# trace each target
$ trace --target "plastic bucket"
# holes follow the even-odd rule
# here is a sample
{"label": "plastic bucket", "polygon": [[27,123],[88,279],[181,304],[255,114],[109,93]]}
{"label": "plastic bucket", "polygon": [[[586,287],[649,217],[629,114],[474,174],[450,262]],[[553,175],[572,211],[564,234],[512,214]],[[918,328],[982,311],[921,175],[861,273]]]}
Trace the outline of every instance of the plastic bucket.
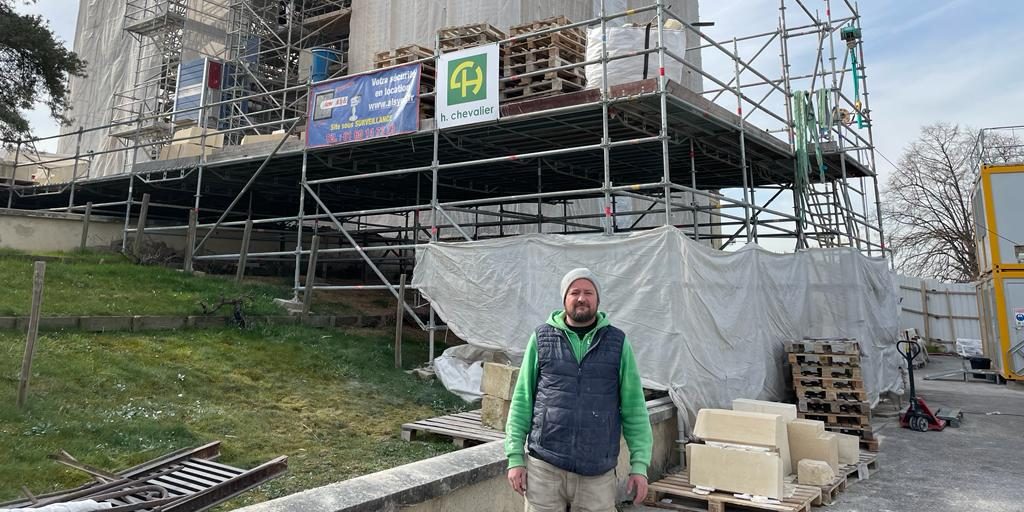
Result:
{"label": "plastic bucket", "polygon": [[330,48],[313,48],[310,50],[312,55],[311,70],[310,76],[313,82],[325,80],[329,77],[329,67],[332,62],[342,62],[340,52]]}

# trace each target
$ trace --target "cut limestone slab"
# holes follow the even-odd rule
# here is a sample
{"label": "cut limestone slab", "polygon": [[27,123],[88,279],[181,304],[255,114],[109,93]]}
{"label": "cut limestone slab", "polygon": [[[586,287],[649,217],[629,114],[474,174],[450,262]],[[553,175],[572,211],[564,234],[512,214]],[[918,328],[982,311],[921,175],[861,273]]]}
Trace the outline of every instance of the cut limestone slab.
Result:
{"label": "cut limestone slab", "polygon": [[839,433],[835,433],[839,446],[839,463],[844,465],[849,464],[858,464],[860,455],[859,437],[851,435]]}
{"label": "cut limestone slab", "polygon": [[781,458],[777,452],[752,451],[734,448],[697,444],[691,444],[687,446],[690,456],[690,481],[693,485],[711,488],[721,491],[763,496],[779,499],[783,496],[783,467]]}
{"label": "cut limestone slab", "polygon": [[698,412],[693,434],[701,439],[731,443],[753,445],[778,449],[785,444],[786,435],[786,428],[781,415],[716,409],[703,409]]}
{"label": "cut limestone slab", "polygon": [[[749,399],[735,399],[732,403],[734,411],[753,412],[767,414],[776,414],[782,417],[784,423],[797,419],[797,408],[795,404],[790,404]],[[779,448],[779,452],[783,460],[784,471],[787,476],[795,471],[792,465],[788,439],[788,434],[782,436],[782,444]]]}
{"label": "cut limestone slab", "polygon": [[483,368],[483,374],[481,382],[481,393],[505,400],[511,400],[519,372],[519,368],[507,365],[485,362]]}
{"label": "cut limestone slab", "polygon": [[792,465],[798,468],[800,460],[809,459],[827,462],[834,471],[838,473],[839,465],[839,441],[835,434],[830,432],[818,432],[816,426],[803,423],[797,423],[798,419],[788,425],[789,444],[791,455]]}
{"label": "cut limestone slab", "polygon": [[488,395],[482,396],[481,413],[481,423],[486,426],[504,432],[508,416],[511,401]]}
{"label": "cut limestone slab", "polygon": [[822,486],[830,484],[835,478],[835,473],[832,468],[827,462],[810,459],[802,459],[798,465],[798,483],[802,485],[809,485]]}

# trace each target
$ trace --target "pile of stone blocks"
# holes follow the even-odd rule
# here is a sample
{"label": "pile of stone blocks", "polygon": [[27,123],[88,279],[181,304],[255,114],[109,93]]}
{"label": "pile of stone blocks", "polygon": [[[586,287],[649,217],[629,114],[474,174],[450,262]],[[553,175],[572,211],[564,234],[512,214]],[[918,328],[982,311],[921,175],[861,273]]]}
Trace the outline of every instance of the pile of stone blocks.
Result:
{"label": "pile of stone blocks", "polygon": [[504,432],[511,401],[519,372],[519,368],[507,365],[484,362],[481,390],[483,394],[481,408],[481,421],[483,425]]}
{"label": "pile of stone blocks", "polygon": [[779,499],[783,497],[783,481],[785,474],[782,452],[787,442],[786,426],[781,415],[775,414],[717,409],[703,409],[698,412],[693,434],[704,440],[704,444],[691,444],[687,446],[687,457],[690,467],[690,483],[696,486],[716,490]]}
{"label": "pile of stone blocks", "polygon": [[224,144],[224,134],[207,128],[205,140],[202,136],[203,128],[195,126],[180,129],[175,132],[169,145],[162,148],[160,158],[164,160],[198,156],[204,154],[210,154],[212,150],[221,148]]}
{"label": "pile of stone blocks", "polygon": [[797,406],[793,404],[744,399],[733,400],[733,410],[705,409],[699,411],[693,433],[705,443],[687,445],[687,458],[690,469],[690,483],[696,486],[734,493],[741,493],[778,499],[784,493],[784,483],[789,475],[796,473],[799,484],[824,486],[832,483],[841,472],[840,467],[847,464],[857,464],[859,456],[859,437],[826,431],[824,422],[798,418]]}

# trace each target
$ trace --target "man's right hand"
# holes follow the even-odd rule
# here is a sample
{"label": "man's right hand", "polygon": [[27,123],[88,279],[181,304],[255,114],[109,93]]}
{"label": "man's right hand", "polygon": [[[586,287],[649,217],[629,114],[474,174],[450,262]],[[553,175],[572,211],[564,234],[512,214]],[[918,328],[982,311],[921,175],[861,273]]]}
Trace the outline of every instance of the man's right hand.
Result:
{"label": "man's right hand", "polygon": [[507,475],[508,480],[513,490],[521,495],[525,495],[527,487],[527,471],[526,467],[520,466],[509,469]]}

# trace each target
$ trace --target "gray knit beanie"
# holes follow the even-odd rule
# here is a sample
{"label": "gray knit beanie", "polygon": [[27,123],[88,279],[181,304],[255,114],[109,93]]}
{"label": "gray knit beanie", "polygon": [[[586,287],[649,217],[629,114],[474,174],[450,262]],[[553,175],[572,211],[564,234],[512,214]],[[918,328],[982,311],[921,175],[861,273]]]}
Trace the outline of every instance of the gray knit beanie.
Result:
{"label": "gray knit beanie", "polygon": [[588,268],[581,267],[571,270],[562,278],[560,287],[563,304],[567,293],[571,284],[578,279],[588,279],[592,284],[597,292],[598,300],[600,300],[599,286],[595,276]]}

